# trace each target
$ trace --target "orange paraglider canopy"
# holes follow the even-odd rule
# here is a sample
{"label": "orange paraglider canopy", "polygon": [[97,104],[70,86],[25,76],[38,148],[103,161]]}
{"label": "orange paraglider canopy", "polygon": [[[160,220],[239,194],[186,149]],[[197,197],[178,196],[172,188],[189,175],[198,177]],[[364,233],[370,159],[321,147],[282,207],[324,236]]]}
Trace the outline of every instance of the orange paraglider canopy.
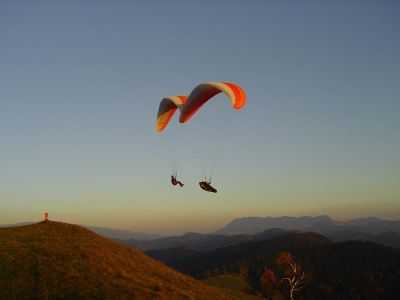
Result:
{"label": "orange paraglider canopy", "polygon": [[227,82],[207,82],[199,85],[195,87],[184,104],[181,109],[181,114],[179,120],[180,123],[184,123],[190,120],[199,110],[206,102],[216,95],[222,92],[226,94],[231,102],[233,108],[239,110],[245,106],[246,102],[246,95],[243,89],[238,85],[233,83]]}
{"label": "orange paraglider canopy", "polygon": [[158,112],[157,117],[156,126],[155,130],[158,132],[162,132],[165,129],[172,118],[174,114],[177,109],[182,107],[182,106],[185,102],[187,98],[187,96],[171,96],[169,97],[163,98],[161,102],[160,103]]}
{"label": "orange paraglider canopy", "polygon": [[220,93],[226,94],[231,102],[233,108],[239,110],[245,106],[246,102],[246,95],[243,89],[239,85],[229,82],[207,82],[209,83],[204,83],[197,86],[193,89],[189,96],[172,96],[161,99],[157,116],[155,131],[160,133],[166,128],[178,108],[180,111],[179,123],[184,123],[190,120],[208,100]]}

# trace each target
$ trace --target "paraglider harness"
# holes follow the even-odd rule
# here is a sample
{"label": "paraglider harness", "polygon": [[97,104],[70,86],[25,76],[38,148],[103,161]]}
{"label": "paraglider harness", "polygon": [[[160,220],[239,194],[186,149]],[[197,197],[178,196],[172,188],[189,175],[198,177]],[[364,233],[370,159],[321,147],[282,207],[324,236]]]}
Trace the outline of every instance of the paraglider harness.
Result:
{"label": "paraglider harness", "polygon": [[178,186],[183,187],[184,185],[182,182],[176,179],[177,175],[171,175],[171,183],[173,186],[180,185]]}
{"label": "paraglider harness", "polygon": [[199,182],[199,186],[204,190],[208,192],[217,193],[217,191],[211,184],[211,177],[208,181],[206,178],[204,180]]}

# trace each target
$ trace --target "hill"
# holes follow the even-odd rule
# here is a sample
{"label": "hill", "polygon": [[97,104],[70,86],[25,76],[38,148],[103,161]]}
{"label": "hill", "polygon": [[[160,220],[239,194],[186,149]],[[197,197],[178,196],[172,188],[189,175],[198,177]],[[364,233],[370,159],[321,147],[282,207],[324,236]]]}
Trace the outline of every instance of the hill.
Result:
{"label": "hill", "polygon": [[246,297],[236,296],[227,291],[211,287],[190,277],[179,273],[152,259],[138,250],[107,239],[79,226],[50,221],[24,226],[0,229],[0,299],[20,300],[29,299],[41,300],[50,299],[54,300],[113,299],[244,299]]}

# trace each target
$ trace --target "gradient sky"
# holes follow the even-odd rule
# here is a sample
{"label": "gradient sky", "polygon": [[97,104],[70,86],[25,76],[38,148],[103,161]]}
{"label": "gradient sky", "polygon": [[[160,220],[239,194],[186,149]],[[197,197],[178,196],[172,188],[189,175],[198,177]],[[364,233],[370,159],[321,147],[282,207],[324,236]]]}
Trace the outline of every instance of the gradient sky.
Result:
{"label": "gradient sky", "polygon": [[[48,210],[51,218],[75,223],[114,227],[146,232],[173,233],[188,231],[210,232],[236,217],[247,216],[311,215],[328,214],[337,219],[371,216],[400,219],[400,5],[398,1],[330,1],[322,4],[317,1],[159,1],[36,1],[0,1],[0,224],[40,219],[43,210]],[[155,117],[161,97],[187,93],[198,83],[217,80],[231,81],[242,85],[248,94],[248,106],[240,112],[232,110],[228,101],[221,95],[211,102],[188,125],[180,125],[175,118],[162,136],[154,132]],[[220,193],[215,195],[203,192],[197,186],[198,178],[211,174]],[[178,169],[186,184],[183,189],[173,189],[168,182],[171,169]]]}

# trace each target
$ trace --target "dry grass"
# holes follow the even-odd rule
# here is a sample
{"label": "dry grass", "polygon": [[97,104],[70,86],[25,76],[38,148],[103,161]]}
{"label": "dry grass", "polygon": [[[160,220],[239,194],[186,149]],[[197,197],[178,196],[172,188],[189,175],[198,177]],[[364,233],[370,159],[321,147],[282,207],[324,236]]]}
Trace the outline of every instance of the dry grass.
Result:
{"label": "dry grass", "polygon": [[97,299],[121,300],[144,299],[202,299],[206,300],[219,299],[243,299],[241,297],[228,291],[211,287],[192,278],[179,273],[152,259],[139,251],[99,236],[88,230],[75,225],[49,221],[31,225],[14,228],[0,228],[0,299],[17,300],[33,299],[37,300],[58,299],[68,300]]}
{"label": "dry grass", "polygon": [[204,282],[211,286],[232,290],[233,293],[236,292],[238,296],[240,295],[246,295],[246,298],[242,298],[248,300],[252,300],[261,299],[257,296],[253,295],[254,291],[253,290],[247,281],[242,275],[238,274],[223,274],[207,278]]}

